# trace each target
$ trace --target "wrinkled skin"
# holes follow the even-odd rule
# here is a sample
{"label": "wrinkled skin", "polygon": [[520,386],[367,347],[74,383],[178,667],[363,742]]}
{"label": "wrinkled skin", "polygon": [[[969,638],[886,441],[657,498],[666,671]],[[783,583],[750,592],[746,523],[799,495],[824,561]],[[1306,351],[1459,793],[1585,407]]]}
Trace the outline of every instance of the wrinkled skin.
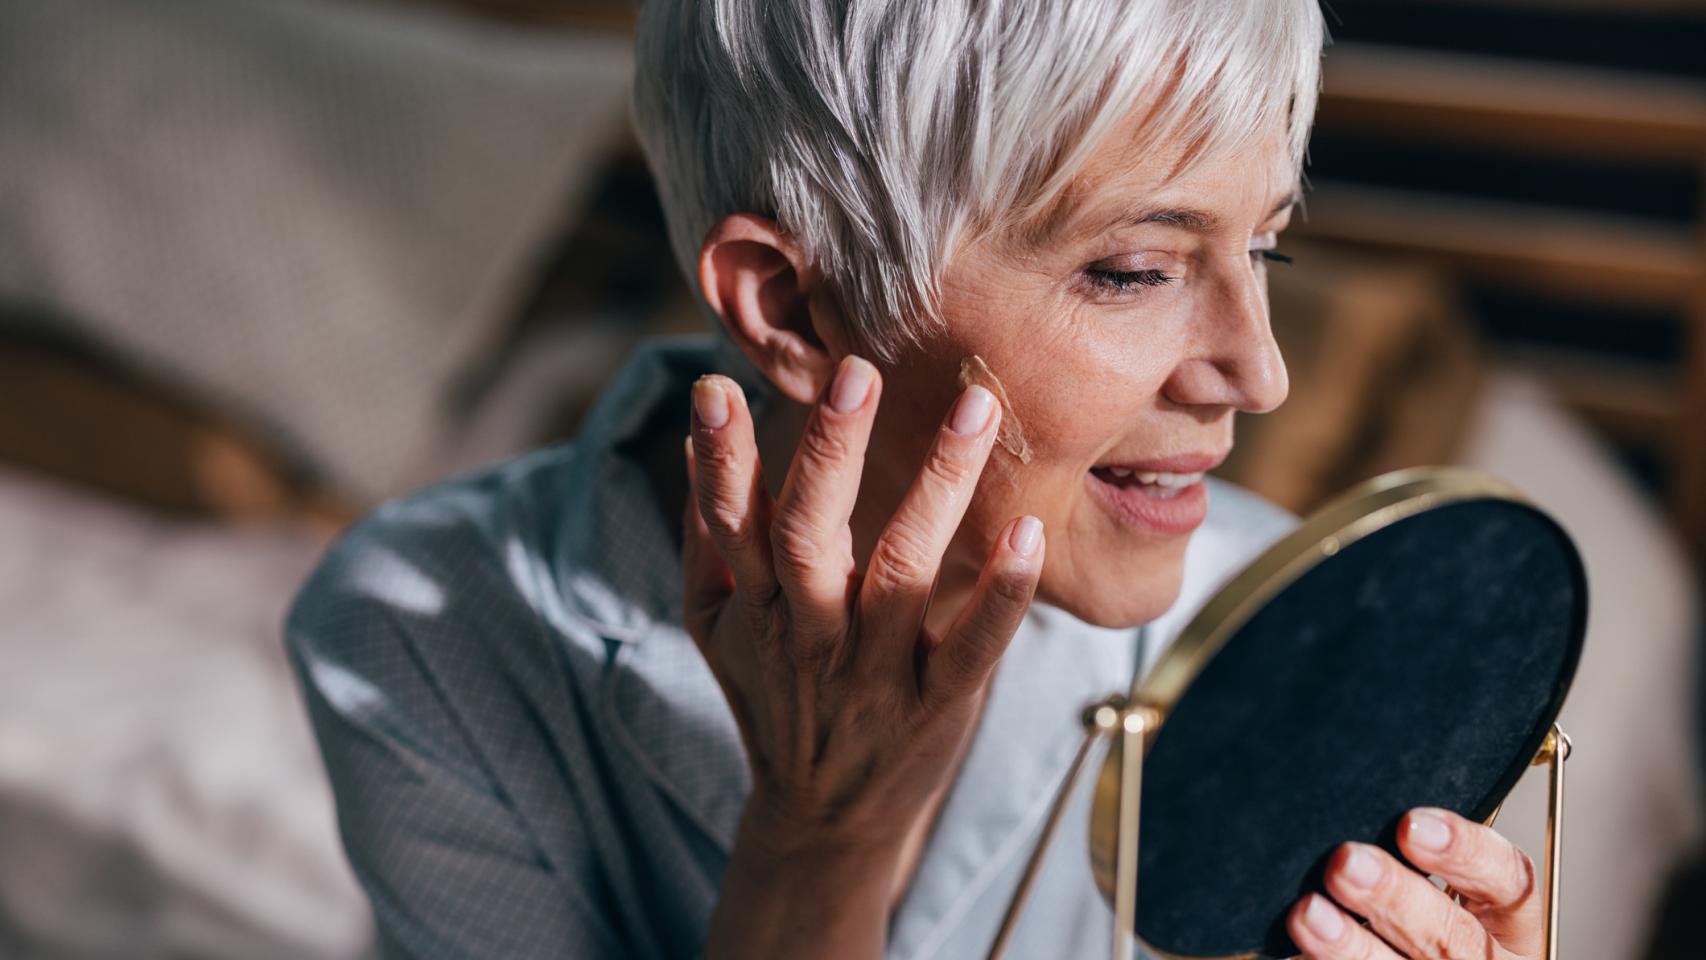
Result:
{"label": "wrinkled skin", "polygon": [[[942,272],[941,324],[895,362],[874,366],[856,357],[847,316],[789,236],[769,219],[737,213],[714,227],[700,254],[700,284],[734,339],[784,397],[757,423],[734,382],[713,376],[695,386],[691,451],[697,466],[683,540],[687,625],[727,695],[752,763],[754,784],[707,942],[706,956],[881,956],[888,923],[979,715],[988,681],[1033,596],[1101,626],[1134,626],[1162,614],[1178,597],[1187,535],[1158,535],[1119,519],[1090,493],[1091,468],[1186,453],[1222,454],[1232,445],[1234,413],[1270,411],[1286,398],[1286,372],[1268,324],[1265,256],[1289,220],[1298,178],[1278,129],[1244,153],[1208,157],[1175,177],[1180,150],[1135,151],[1133,130],[1105,142],[1046,221],[983,238],[956,251]],[[1517,959],[1539,955],[1539,912],[1529,860],[1495,832],[1440,811],[1409,815],[1399,840],[1411,864],[1447,879],[1467,900],[1455,904],[1416,871],[1374,848],[1346,845],[1330,860],[1324,897],[1300,899],[1287,926],[1306,955],[1321,960]],[[1003,411],[986,390],[958,387],[961,360],[980,355],[999,378],[1034,455],[1023,465],[993,442]]]}

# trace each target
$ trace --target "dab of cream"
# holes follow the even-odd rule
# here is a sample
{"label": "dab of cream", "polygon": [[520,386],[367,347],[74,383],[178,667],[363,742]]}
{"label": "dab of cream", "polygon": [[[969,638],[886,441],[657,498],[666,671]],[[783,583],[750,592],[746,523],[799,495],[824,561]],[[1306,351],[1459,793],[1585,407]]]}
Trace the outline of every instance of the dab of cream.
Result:
{"label": "dab of cream", "polygon": [[1026,465],[1031,462],[1032,455],[1019,420],[1008,399],[1001,382],[980,355],[972,355],[961,360],[958,382],[961,389],[976,384],[989,390],[1001,405],[1003,413],[998,429],[997,442],[1009,453]]}

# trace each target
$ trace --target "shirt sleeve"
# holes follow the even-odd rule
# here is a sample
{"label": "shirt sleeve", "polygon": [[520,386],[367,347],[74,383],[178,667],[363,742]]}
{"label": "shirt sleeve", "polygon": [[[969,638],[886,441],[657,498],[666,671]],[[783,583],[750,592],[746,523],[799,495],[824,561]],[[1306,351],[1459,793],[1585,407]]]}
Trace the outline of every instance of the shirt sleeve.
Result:
{"label": "shirt sleeve", "polygon": [[[370,897],[384,955],[413,957],[614,958],[628,955],[600,897],[595,865],[548,857],[491,770],[489,734],[445,690],[445,677],[466,676],[478,684],[487,674],[476,664],[456,661],[488,645],[478,631],[495,629],[474,566],[503,568],[477,538],[438,531],[429,542],[397,535],[371,519],[335,547],[299,595],[285,626],[286,641],[334,790],[340,831],[353,870]],[[482,689],[471,696],[504,697],[504,689]]]}

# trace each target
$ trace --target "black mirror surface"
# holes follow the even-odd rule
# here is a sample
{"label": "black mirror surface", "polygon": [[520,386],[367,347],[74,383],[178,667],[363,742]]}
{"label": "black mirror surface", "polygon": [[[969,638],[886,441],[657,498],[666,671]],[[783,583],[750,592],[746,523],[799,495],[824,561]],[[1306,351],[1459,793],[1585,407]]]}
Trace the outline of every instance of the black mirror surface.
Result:
{"label": "black mirror surface", "polygon": [[1344,840],[1362,840],[1396,852],[1396,822],[1412,806],[1438,806],[1483,822],[1493,813],[1541,747],[1561,707],[1581,653],[1586,617],[1586,585],[1580,558],[1566,533],[1545,512],[1518,500],[1487,496],[1429,506],[1327,551],[1238,625],[1169,708],[1144,762],[1136,920],[1138,936],[1152,948],[1183,957],[1292,956],[1297,952],[1284,931],[1284,914],[1304,891],[1319,890],[1324,859]]}

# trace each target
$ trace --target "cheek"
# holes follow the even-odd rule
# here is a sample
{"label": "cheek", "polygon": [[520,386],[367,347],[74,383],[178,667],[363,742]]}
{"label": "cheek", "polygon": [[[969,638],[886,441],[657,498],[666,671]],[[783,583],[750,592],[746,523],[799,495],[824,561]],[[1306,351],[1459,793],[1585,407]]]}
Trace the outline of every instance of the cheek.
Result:
{"label": "cheek", "polygon": [[1185,345],[1178,341],[1185,328],[1173,313],[1182,304],[1150,301],[1117,309],[1086,306],[1015,289],[990,297],[991,283],[974,298],[950,288],[949,336],[932,351],[935,375],[925,379],[942,385],[942,409],[956,392],[959,362],[970,355],[981,356],[1001,383],[1033,456],[1027,465],[997,446],[981,479],[959,539],[981,558],[1008,520],[1027,513],[1041,517],[1055,538],[1092,522],[1083,509],[1086,471],[1113,450],[1131,451],[1137,443],[1149,442],[1143,422]]}
{"label": "cheek", "polygon": [[[1021,423],[1033,456],[1026,465],[997,446],[982,478],[965,526],[978,532],[974,546],[981,556],[1008,520],[1026,513],[1040,517],[1054,538],[1068,536],[1079,549],[1089,545],[1079,541],[1097,526],[1085,508],[1087,470],[1113,450],[1131,451],[1135,442],[1143,442],[1145,410],[1152,409],[1166,369],[1165,350],[1097,341],[1089,336],[1051,338],[1048,347],[987,358],[1002,380],[1011,405]],[[1057,550],[1068,549],[1066,541],[1057,540]],[[1057,562],[1065,562],[1065,554],[1056,552]]]}
{"label": "cheek", "polygon": [[1162,336],[1144,338],[1132,335],[1131,330],[1102,320],[1100,329],[1090,324],[1079,324],[1086,331],[1077,336],[1053,339],[1046,348],[1027,351],[1021,362],[1031,370],[1017,386],[1009,386],[1010,399],[1021,417],[1035,457],[1026,470],[1039,473],[1060,472],[1081,473],[1116,447],[1130,448],[1129,440],[1142,437],[1144,417],[1156,405],[1156,398],[1174,361],[1175,346]]}

